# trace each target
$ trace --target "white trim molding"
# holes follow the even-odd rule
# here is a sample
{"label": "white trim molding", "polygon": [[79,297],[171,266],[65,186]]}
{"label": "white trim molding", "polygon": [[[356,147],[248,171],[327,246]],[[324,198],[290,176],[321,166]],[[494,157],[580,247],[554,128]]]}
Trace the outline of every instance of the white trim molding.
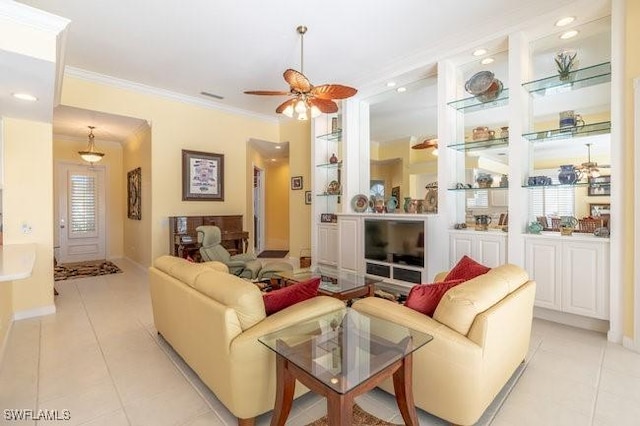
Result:
{"label": "white trim molding", "polygon": [[109,86],[148,95],[158,96],[169,100],[186,103],[204,108],[245,116],[265,121],[274,124],[280,123],[277,118],[265,115],[207,100],[143,84],[73,67],[67,66],[65,69],[65,76],[79,79],[90,82]]}
{"label": "white trim molding", "polygon": [[640,76],[635,78],[633,82],[634,99],[634,176],[632,184],[634,188],[634,198],[633,202],[634,212],[634,236],[633,234],[634,244],[633,262],[634,266],[633,287],[634,300],[633,319],[634,332],[633,330],[633,340],[630,345],[635,351],[640,352],[640,269],[638,259],[640,256],[640,197],[637,193],[637,189],[640,188],[640,150],[637,148],[640,147]]}
{"label": "white trim molding", "polygon": [[49,305],[36,308],[30,309],[14,312],[13,317],[13,321],[21,320],[31,318],[54,314],[56,313],[56,308],[54,304]]}
{"label": "white trim molding", "polygon": [[71,21],[69,19],[14,1],[0,2],[0,17],[8,19],[14,22],[54,34],[57,34],[65,30]]}

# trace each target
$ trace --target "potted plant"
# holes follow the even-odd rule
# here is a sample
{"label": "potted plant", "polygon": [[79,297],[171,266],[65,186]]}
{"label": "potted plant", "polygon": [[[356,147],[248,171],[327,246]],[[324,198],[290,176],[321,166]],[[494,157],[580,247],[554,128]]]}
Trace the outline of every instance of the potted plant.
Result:
{"label": "potted plant", "polygon": [[577,58],[577,52],[568,50],[564,50],[557,53],[555,57],[555,61],[559,75],[560,80],[566,80],[570,78],[570,74],[572,69],[577,65],[576,56]]}

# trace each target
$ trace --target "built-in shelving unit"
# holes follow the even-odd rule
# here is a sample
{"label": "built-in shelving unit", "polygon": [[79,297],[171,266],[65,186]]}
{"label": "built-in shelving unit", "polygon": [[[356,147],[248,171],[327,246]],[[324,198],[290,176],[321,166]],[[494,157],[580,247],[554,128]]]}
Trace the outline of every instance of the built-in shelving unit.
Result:
{"label": "built-in shelving unit", "polygon": [[522,135],[524,138],[532,142],[541,142],[553,140],[575,138],[604,134],[609,134],[611,131],[611,121],[609,121],[568,128],[561,128],[535,132],[527,133]]}
{"label": "built-in shelving unit", "polygon": [[450,102],[447,104],[461,112],[466,113],[478,111],[486,109],[504,106],[508,104],[509,92],[506,87],[494,100],[483,102],[474,96]]}
{"label": "built-in shelving unit", "polygon": [[493,187],[486,187],[482,188],[480,187],[476,187],[466,188],[468,187],[462,188],[450,188],[447,190],[452,191],[468,191],[489,190],[507,190],[510,188],[508,187],[495,187],[491,186]]}
{"label": "built-in shelving unit", "polygon": [[521,84],[529,93],[535,96],[546,96],[570,91],[588,87],[612,81],[611,80],[611,62],[607,62],[573,71],[564,79],[560,79],[559,75],[549,77]]}
{"label": "built-in shelving unit", "polygon": [[455,143],[447,146],[450,148],[459,151],[470,152],[468,151],[484,150],[486,149],[507,146],[509,142],[509,137],[503,138],[497,138],[491,139],[470,141],[462,143]]}
{"label": "built-in shelving unit", "polygon": [[560,184],[538,185],[522,185],[523,188],[534,189],[539,188],[537,189],[548,187],[585,187],[589,186],[589,182],[575,182],[577,183],[569,184]]}

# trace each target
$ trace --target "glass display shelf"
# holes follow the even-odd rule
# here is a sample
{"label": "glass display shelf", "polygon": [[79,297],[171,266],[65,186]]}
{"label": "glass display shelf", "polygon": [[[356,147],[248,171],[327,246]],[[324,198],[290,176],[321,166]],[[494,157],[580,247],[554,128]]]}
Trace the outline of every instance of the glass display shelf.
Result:
{"label": "glass display shelf", "polygon": [[331,197],[343,195],[340,193],[330,193],[332,194],[326,193],[317,193],[316,196],[321,197]]}
{"label": "glass display shelf", "polygon": [[317,135],[316,138],[328,141],[340,141],[341,139],[342,131],[341,129],[337,130],[337,131],[326,134]]}
{"label": "glass display shelf", "polygon": [[569,184],[562,184],[556,183],[558,184],[542,185],[522,185],[523,188],[533,189],[537,188],[538,189],[548,187],[587,187],[589,186],[589,182],[575,182],[577,183]]}
{"label": "glass display shelf", "polygon": [[508,190],[509,188],[508,186],[504,187],[496,186],[492,186],[490,187],[483,187],[485,188],[477,187],[454,188],[450,188],[447,190],[452,191],[468,191],[489,190]]}
{"label": "glass display shelf", "polygon": [[540,142],[560,139],[577,138],[577,137],[590,136],[602,134],[607,134],[611,132],[611,121],[603,122],[586,125],[579,127],[575,127],[542,131],[523,134],[522,136],[531,142]]}
{"label": "glass display shelf", "polygon": [[456,143],[447,147],[458,151],[467,151],[484,150],[484,149],[500,147],[508,145],[509,141],[508,137],[504,138],[499,138],[480,140],[470,141],[462,143]]}
{"label": "glass display shelf", "polygon": [[317,164],[316,167],[320,168],[333,169],[337,169],[342,167],[342,162],[337,162],[339,163],[327,163]]}
{"label": "glass display shelf", "polygon": [[459,111],[465,113],[473,112],[492,108],[504,106],[508,104],[509,95],[508,94],[509,90],[505,88],[496,99],[485,102],[480,101],[474,96],[450,102],[447,104]]}
{"label": "glass display shelf", "polygon": [[558,75],[524,83],[521,85],[532,95],[538,97],[547,96],[593,86],[611,81],[611,63],[608,62],[576,70],[569,73],[569,77],[562,81]]}

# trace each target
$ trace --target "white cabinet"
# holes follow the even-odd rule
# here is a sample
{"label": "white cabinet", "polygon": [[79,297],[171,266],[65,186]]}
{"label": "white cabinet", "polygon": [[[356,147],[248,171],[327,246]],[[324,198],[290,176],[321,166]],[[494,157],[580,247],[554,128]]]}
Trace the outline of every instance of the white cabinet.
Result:
{"label": "white cabinet", "polygon": [[450,231],[450,253],[449,260],[451,268],[465,255],[488,267],[495,267],[506,263],[507,237],[506,233],[476,231],[470,230],[462,231]]}
{"label": "white cabinet", "polygon": [[318,226],[317,263],[327,265],[336,266],[338,258],[338,229],[337,224],[322,224]]}
{"label": "white cabinet", "polygon": [[588,235],[578,236],[570,237],[550,236],[527,236],[525,240],[525,267],[533,280],[537,283],[535,305],[541,307],[598,319],[609,319],[609,294],[608,287],[609,265],[609,241]]}
{"label": "white cabinet", "polygon": [[339,247],[336,251],[339,255],[338,267],[341,270],[357,273],[362,273],[362,267],[364,256],[363,248],[362,219],[356,216],[346,216],[340,215],[338,219],[338,235]]}

